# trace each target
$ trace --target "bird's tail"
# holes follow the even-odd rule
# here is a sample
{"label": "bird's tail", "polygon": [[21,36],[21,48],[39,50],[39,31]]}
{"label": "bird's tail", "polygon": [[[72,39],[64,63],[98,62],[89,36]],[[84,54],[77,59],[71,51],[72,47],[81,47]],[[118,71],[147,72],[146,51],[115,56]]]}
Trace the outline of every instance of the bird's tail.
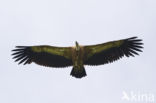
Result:
{"label": "bird's tail", "polygon": [[81,78],[85,76],[86,76],[86,72],[84,66],[80,67],[82,68],[73,67],[73,68],[70,74],[71,75],[77,78]]}

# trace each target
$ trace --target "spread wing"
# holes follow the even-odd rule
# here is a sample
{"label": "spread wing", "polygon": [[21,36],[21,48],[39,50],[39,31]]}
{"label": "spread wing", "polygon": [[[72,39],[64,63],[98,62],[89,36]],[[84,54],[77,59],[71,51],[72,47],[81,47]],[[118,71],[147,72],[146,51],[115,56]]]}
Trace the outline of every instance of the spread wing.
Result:
{"label": "spread wing", "polygon": [[72,65],[71,54],[71,48],[69,47],[56,47],[48,46],[42,45],[44,46],[16,46],[16,49],[12,50],[14,53],[11,55],[15,56],[12,58],[15,59],[15,62],[19,61],[19,64],[23,63],[25,66],[25,64],[29,64],[33,62],[35,62],[37,64],[45,66],[54,67],[63,67],[70,66]]}
{"label": "spread wing", "polygon": [[95,45],[85,46],[84,49],[86,57],[85,58],[84,64],[89,65],[99,65],[103,64],[110,63],[119,59],[123,57],[124,56],[128,57],[130,56],[139,55],[138,52],[142,52],[142,50],[140,50],[144,47],[142,47],[143,43],[141,43],[142,40],[141,39],[137,39],[137,37],[131,37],[133,38],[124,39],[116,41],[109,42],[101,44]]}

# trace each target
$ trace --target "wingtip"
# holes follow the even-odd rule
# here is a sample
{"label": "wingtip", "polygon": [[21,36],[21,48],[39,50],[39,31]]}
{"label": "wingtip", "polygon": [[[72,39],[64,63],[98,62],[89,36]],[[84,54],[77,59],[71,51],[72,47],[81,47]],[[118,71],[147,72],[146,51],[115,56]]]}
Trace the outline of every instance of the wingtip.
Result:
{"label": "wingtip", "polygon": [[132,37],[125,39],[129,41],[134,41],[138,42],[143,41],[142,39],[138,39],[138,37],[136,36]]}
{"label": "wingtip", "polygon": [[134,40],[138,38],[137,36],[132,36],[134,37],[130,37],[124,40]]}
{"label": "wingtip", "polygon": [[29,46],[27,46],[14,46],[17,48],[25,48]]}
{"label": "wingtip", "polygon": [[127,39],[135,39],[139,37],[136,36],[134,36],[129,38]]}

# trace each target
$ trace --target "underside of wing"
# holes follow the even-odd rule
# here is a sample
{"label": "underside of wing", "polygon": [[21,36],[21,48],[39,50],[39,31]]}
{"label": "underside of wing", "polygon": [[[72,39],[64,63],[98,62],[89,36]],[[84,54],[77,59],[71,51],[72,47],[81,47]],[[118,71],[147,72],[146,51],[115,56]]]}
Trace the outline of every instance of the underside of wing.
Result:
{"label": "underside of wing", "polygon": [[25,64],[29,64],[33,62],[35,62],[37,64],[45,66],[54,67],[62,67],[71,66],[72,64],[72,62],[70,54],[70,47],[60,47],[44,46],[17,46],[16,49],[12,50],[14,53],[11,55],[15,56],[12,58],[15,59],[15,62],[19,62],[19,64],[23,63],[25,66]]}
{"label": "underside of wing", "polygon": [[137,39],[137,37],[131,37],[133,38],[124,39],[116,41],[109,42],[97,45],[86,46],[84,47],[85,49],[85,53],[86,57],[84,63],[84,64],[89,65],[99,65],[103,64],[110,63],[119,59],[123,57],[124,56],[128,57],[131,56],[139,55],[138,52],[142,52],[142,50],[140,50],[144,47],[142,47],[143,43],[141,43],[142,40],[141,39]]}

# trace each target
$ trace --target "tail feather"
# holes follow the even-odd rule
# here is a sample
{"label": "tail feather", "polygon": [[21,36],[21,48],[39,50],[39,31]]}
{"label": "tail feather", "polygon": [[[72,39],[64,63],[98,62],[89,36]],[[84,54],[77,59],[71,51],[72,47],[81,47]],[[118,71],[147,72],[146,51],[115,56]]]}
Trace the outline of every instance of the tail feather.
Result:
{"label": "tail feather", "polygon": [[81,78],[86,76],[86,72],[84,67],[80,68],[80,69],[73,67],[73,68],[70,74],[71,75],[77,78]]}

